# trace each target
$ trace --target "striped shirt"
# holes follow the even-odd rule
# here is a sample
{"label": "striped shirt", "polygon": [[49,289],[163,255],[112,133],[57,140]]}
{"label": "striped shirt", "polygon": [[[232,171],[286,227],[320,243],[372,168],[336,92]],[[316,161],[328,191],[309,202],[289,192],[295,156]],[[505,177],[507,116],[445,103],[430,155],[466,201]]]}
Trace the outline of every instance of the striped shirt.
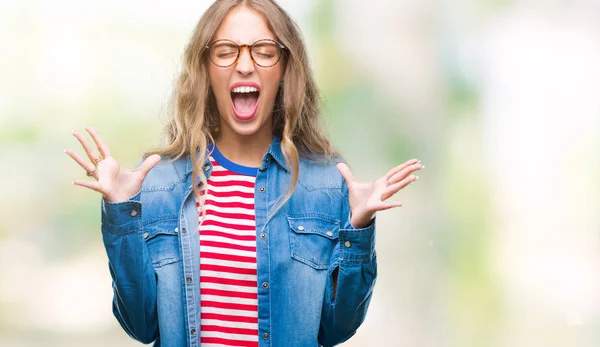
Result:
{"label": "striped shirt", "polygon": [[254,210],[254,188],[257,169],[238,165],[223,157],[215,147],[209,158],[213,166],[212,174],[207,181],[208,195],[201,188],[201,194],[204,198],[204,213],[200,209],[200,202],[196,202],[199,215],[200,267],[200,341],[202,347],[258,346],[258,316],[255,215]]}

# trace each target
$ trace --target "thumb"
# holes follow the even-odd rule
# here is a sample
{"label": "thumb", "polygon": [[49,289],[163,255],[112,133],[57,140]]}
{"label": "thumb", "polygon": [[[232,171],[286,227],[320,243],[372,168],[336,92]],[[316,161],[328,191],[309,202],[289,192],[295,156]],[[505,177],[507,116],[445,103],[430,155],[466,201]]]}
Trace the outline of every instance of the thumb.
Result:
{"label": "thumb", "polygon": [[336,163],[336,167],[348,184],[351,182],[355,181],[355,178],[353,174],[347,164],[346,164],[342,162],[337,164]]}
{"label": "thumb", "polygon": [[144,161],[136,171],[137,171],[141,172],[144,176],[145,177],[150,170],[161,160],[161,156],[157,154],[153,154],[144,160]]}

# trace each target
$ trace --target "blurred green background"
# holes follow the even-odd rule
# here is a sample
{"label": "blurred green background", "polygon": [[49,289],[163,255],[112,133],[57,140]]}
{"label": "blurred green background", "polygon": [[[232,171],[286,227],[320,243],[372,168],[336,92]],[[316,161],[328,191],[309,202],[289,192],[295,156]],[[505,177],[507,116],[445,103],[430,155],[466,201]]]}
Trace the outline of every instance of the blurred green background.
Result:
{"label": "blurred green background", "polygon": [[[369,313],[358,333],[343,346],[503,346],[598,346],[600,342],[600,4],[597,0],[565,1],[501,0],[463,1],[373,0],[279,0],[302,28],[324,99],[324,112],[329,134],[359,179],[372,180],[397,164],[416,156],[426,165],[419,181],[395,196],[406,206],[378,215],[378,241],[379,277]],[[62,152],[66,147],[83,152],[70,131],[92,124],[101,134],[122,166],[135,167],[143,151],[159,143],[166,107],[184,47],[195,24],[210,2],[198,0],[101,2],[10,0],[0,3],[0,251],[0,346],[137,346],[118,325],[111,312],[111,284],[100,232],[100,195],[70,184],[73,178],[86,178],[82,169]]]}

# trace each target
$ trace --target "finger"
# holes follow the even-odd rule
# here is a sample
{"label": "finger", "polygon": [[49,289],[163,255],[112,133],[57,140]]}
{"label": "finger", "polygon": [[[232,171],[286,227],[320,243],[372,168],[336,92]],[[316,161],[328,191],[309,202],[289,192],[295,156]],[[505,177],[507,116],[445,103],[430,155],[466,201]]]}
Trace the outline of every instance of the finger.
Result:
{"label": "finger", "polygon": [[108,147],[101,137],[96,131],[95,129],[90,126],[86,126],[85,128],[91,136],[99,150],[99,151],[103,158],[107,158],[107,157],[111,156],[110,149],[109,151]]}
{"label": "finger", "polygon": [[390,177],[394,175],[396,173],[402,170],[408,166],[411,165],[419,163],[419,160],[417,159],[412,159],[391,169],[385,176],[386,180]]}
{"label": "finger", "polygon": [[383,203],[378,209],[378,211],[382,211],[387,210],[389,209],[403,206],[403,203],[401,202],[386,202],[388,203]]}
{"label": "finger", "polygon": [[425,166],[419,163],[416,163],[411,165],[407,166],[402,170],[389,177],[387,180],[388,185],[396,183],[405,178],[409,175],[415,171],[420,170]]}
{"label": "finger", "polygon": [[73,134],[81,144],[87,154],[90,161],[92,161],[95,159],[99,158],[99,154],[94,150],[93,150],[91,146],[83,134],[75,130],[74,129],[72,134]]}
{"label": "finger", "polygon": [[350,169],[346,163],[341,162],[336,165],[336,166],[338,170],[346,181],[347,183],[352,182],[356,180],[353,174]]}
{"label": "finger", "polygon": [[157,154],[153,154],[144,160],[144,162],[140,165],[138,169],[134,170],[143,173],[144,177],[145,177],[150,170],[161,160],[161,156]]}
{"label": "finger", "polygon": [[90,172],[94,171],[95,167],[92,163],[82,158],[78,153],[74,151],[66,148],[64,152],[77,162],[86,172]]}
{"label": "finger", "polygon": [[408,185],[409,184],[415,181],[419,178],[419,176],[413,175],[410,176],[402,180],[401,181],[387,187],[382,194],[381,199],[381,200],[385,200],[392,196],[401,189]]}
{"label": "finger", "polygon": [[76,185],[88,188],[97,192],[102,193],[100,184],[96,181],[88,181],[76,179],[71,182],[75,185]]}

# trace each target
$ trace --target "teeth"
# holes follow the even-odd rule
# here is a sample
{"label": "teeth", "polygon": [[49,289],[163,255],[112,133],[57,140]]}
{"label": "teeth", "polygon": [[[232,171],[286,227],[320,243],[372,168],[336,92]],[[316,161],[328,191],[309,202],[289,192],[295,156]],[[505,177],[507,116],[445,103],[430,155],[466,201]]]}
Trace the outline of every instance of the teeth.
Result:
{"label": "teeth", "polygon": [[242,87],[237,87],[232,90],[232,92],[237,93],[243,93],[258,92],[258,90],[256,87],[248,86],[240,86]]}

